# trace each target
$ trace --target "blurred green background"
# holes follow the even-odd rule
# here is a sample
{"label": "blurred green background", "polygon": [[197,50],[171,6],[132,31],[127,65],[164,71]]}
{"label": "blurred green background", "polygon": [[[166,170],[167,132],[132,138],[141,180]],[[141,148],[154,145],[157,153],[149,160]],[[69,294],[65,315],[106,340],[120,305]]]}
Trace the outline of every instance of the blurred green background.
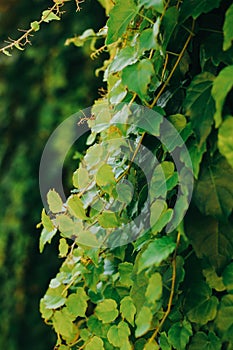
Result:
{"label": "blurred green background", "polygon": [[[80,34],[87,28],[100,29],[104,20],[104,12],[97,1],[87,0],[82,5],[82,12],[76,12],[75,1],[68,2],[65,7],[66,11],[62,21],[43,24],[41,29],[32,39],[32,45],[23,52],[14,51],[12,57],[0,56],[0,321],[0,349],[14,350],[22,349],[45,350],[54,348],[55,337],[50,327],[44,325],[39,313],[39,301],[45,292],[50,280],[56,273],[61,262],[57,257],[57,241],[47,247],[41,256],[38,251],[38,246],[40,230],[36,229],[36,225],[40,220],[42,205],[39,192],[38,173],[40,158],[47,139],[57,125],[72,114],[91,105],[98,96],[98,89],[101,85],[100,78],[95,78],[95,69],[101,65],[100,58],[93,62],[89,57],[88,47],[78,49],[73,46],[64,46],[65,39]],[[0,0],[0,40],[1,44],[8,36],[16,38],[20,35],[16,28],[28,28],[31,21],[39,19],[42,11],[52,5],[52,1],[34,0]],[[65,178],[69,179],[76,162],[71,159],[67,165]]]}

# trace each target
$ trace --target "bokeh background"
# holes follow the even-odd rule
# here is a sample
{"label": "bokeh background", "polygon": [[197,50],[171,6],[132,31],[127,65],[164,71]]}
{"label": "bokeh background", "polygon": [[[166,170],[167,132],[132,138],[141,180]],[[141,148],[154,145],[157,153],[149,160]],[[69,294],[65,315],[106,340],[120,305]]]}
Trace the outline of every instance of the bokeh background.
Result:
{"label": "bokeh background", "polygon": [[[82,5],[82,11],[77,13],[75,9],[75,1],[67,2],[65,8],[66,12],[63,16],[63,20],[44,24],[32,39],[32,46],[28,46],[24,52],[14,51],[12,57],[0,56],[0,349],[15,350],[45,350],[53,349],[55,338],[52,330],[41,321],[39,310],[39,301],[45,292],[50,280],[56,273],[61,262],[58,258],[56,238],[51,246],[47,246],[43,254],[39,254],[39,240],[40,230],[36,229],[36,225],[40,220],[42,205],[39,192],[38,177],[39,164],[44,145],[54,129],[60,122],[81,109],[90,106],[98,96],[98,89],[101,85],[101,77],[95,78],[95,69],[101,65],[102,56],[95,61],[91,60],[88,46],[81,48],[64,45],[66,39],[80,34],[87,28],[100,29],[104,21],[104,12],[97,1],[87,0]],[[30,27],[30,22],[39,19],[42,11],[53,3],[48,1],[40,0],[0,0],[0,46],[8,36],[16,39],[19,35],[17,28],[24,29]],[[70,157],[66,163],[64,179],[68,189],[71,175],[76,166],[75,160]]]}

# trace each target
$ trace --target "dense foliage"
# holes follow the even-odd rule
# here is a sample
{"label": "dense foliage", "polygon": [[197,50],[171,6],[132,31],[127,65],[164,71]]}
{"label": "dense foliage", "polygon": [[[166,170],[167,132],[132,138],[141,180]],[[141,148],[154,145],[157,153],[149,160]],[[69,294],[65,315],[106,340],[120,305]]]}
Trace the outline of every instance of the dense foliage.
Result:
{"label": "dense foliage", "polygon": [[[230,350],[233,346],[232,330],[233,290],[233,229],[232,224],[233,190],[232,180],[233,172],[232,134],[233,128],[232,93],[233,55],[231,23],[233,19],[233,6],[230,1],[168,0],[118,0],[114,3],[110,0],[100,0],[108,15],[107,25],[96,33],[90,28],[80,36],[69,39],[66,43],[81,46],[89,40],[95,56],[103,51],[110,53],[102,68],[105,92],[103,97],[95,102],[89,122],[92,131],[87,141],[87,150],[73,176],[73,190],[66,203],[62,203],[59,194],[52,190],[48,193],[49,212],[42,211],[43,229],[40,240],[40,250],[60,231],[59,254],[63,261],[60,271],[50,283],[47,293],[41,301],[40,309],[45,322],[52,325],[57,335],[56,349],[119,350],[194,349]],[[174,150],[181,166],[186,169],[187,159],[176,141],[169,147],[162,142],[164,121],[163,116],[177,129],[185,142],[192,160],[195,183],[191,205],[182,223],[177,219],[185,213],[189,203],[185,200],[179,200],[180,175],[171,155]],[[138,166],[134,162],[142,145],[148,148],[160,164],[142,157]],[[124,228],[133,218],[135,223],[132,229],[135,236],[134,242],[128,242],[128,231],[124,232]],[[135,102],[152,110],[146,117],[142,117]],[[142,169],[144,163],[150,174],[149,182]],[[105,40],[104,46],[95,48],[100,37]],[[185,194],[188,190],[188,183],[181,187],[181,193]],[[136,218],[142,213],[145,220],[137,222]],[[57,12],[50,19],[56,20]],[[122,235],[116,239],[116,232]],[[137,146],[132,152],[132,144]]]}

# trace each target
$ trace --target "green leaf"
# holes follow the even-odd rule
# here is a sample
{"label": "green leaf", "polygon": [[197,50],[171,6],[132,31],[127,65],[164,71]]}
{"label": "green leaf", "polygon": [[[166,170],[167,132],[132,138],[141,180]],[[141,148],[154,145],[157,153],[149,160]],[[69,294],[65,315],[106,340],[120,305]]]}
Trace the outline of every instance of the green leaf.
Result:
{"label": "green leaf", "polygon": [[112,44],[116,41],[123,35],[131,21],[136,15],[138,11],[138,8],[133,0],[117,0],[116,4],[115,5],[112,9],[109,14],[109,18],[107,22],[108,30],[108,32],[106,40],[106,45]]}
{"label": "green leaf", "polygon": [[8,50],[4,49],[3,48],[2,53],[9,57],[13,56],[12,55]]}
{"label": "green leaf", "polygon": [[207,166],[202,169],[199,176],[199,180],[194,191],[193,198],[197,206],[203,214],[213,216],[218,219],[227,221],[225,219],[231,214],[233,207],[233,187],[232,182],[233,174],[233,170],[231,167],[223,157],[215,157],[215,159]]}
{"label": "green leaf", "polygon": [[101,338],[100,338],[96,336],[94,336],[87,344],[84,349],[87,350],[104,350],[104,344]]}
{"label": "green leaf", "polygon": [[168,337],[169,341],[176,350],[184,350],[189,341],[190,336],[193,334],[191,325],[188,321],[184,320],[182,323],[178,322],[172,325],[170,329],[169,328]]}
{"label": "green leaf", "polygon": [[117,200],[123,203],[129,204],[131,201],[133,197],[133,195],[134,189],[132,184],[127,182],[118,182],[116,186],[116,190],[118,197],[117,195]]}
{"label": "green leaf", "polygon": [[226,158],[228,162],[231,166],[233,169],[233,144],[232,140],[233,130],[233,117],[231,116],[230,116],[222,123],[219,129],[218,136],[218,147],[221,154]]}
{"label": "green leaf", "polygon": [[233,294],[233,263],[232,263],[228,265],[225,269],[223,273],[223,282],[226,287],[226,288],[228,292]]}
{"label": "green leaf", "polygon": [[107,337],[110,343],[116,347],[121,347],[123,343],[128,341],[128,337],[130,334],[130,330],[127,324],[123,321],[116,325],[112,326],[109,330],[107,334]]}
{"label": "green leaf", "polygon": [[40,25],[38,21],[34,21],[30,23],[31,29],[34,31],[38,31],[40,29]]}
{"label": "green leaf", "polygon": [[70,196],[67,202],[68,210],[70,211],[71,215],[75,216],[76,218],[83,219],[83,220],[87,219],[83,205],[82,201],[81,200],[78,196],[79,195],[74,195]]}
{"label": "green leaf", "polygon": [[198,350],[202,349],[209,350],[221,350],[222,348],[222,343],[220,339],[212,332],[208,332],[210,333],[208,335],[203,332],[197,332],[192,339],[189,348],[189,350]]}
{"label": "green leaf", "polygon": [[161,349],[159,345],[158,344],[154,339],[151,343],[151,341],[146,344],[145,345],[143,349],[144,350],[157,350]]}
{"label": "green leaf", "polygon": [[222,121],[222,112],[226,98],[233,86],[233,81],[232,77],[233,73],[233,65],[232,65],[222,69],[219,74],[216,78],[213,84],[212,91],[212,95],[215,101],[216,109],[216,113],[215,111],[214,118],[216,127],[217,129],[220,125]]}
{"label": "green leaf", "polygon": [[139,312],[136,318],[135,322],[137,327],[135,332],[135,336],[138,337],[142,336],[144,334],[150,329],[153,316],[149,307],[143,306]]}
{"label": "green leaf", "polygon": [[195,19],[199,17],[202,13],[206,13],[210,12],[213,8],[218,8],[221,0],[214,0],[216,1],[208,0],[184,0],[181,7],[180,12],[180,20],[181,22],[185,21],[188,17],[192,16]]}
{"label": "green leaf", "polygon": [[126,88],[122,83],[121,79],[117,79],[116,83],[115,84],[111,89],[109,95],[109,99],[110,103],[115,104],[120,103],[124,98],[127,94],[127,92]]}
{"label": "green leaf", "polygon": [[174,173],[174,165],[172,162],[164,161],[156,167],[153,173],[153,174],[150,185],[150,194],[153,199],[158,198],[166,198],[167,192],[169,191],[177,185],[178,181],[178,177],[177,173]]}
{"label": "green leaf", "polygon": [[109,323],[115,320],[118,315],[117,304],[115,300],[111,299],[105,299],[96,306],[95,312],[98,318],[105,323]]}
{"label": "green leaf", "polygon": [[198,141],[201,147],[210,133],[213,122],[213,117],[215,110],[214,101],[211,95],[211,90],[213,83],[215,77],[210,73],[204,72],[196,76],[195,76],[187,90],[187,94],[184,103],[184,107],[186,115],[190,117],[193,128],[197,136]]}
{"label": "green leaf", "polygon": [[98,186],[103,187],[109,185],[115,184],[116,182],[113,171],[111,166],[107,164],[103,164],[98,170],[96,176],[96,182]]}
{"label": "green leaf", "polygon": [[231,5],[227,10],[225,15],[225,19],[223,27],[224,40],[223,45],[223,50],[225,51],[229,49],[231,47],[233,38],[232,24],[233,22],[233,4],[231,4]]}
{"label": "green leaf", "polygon": [[150,83],[152,75],[154,74],[154,69],[152,64],[150,60],[148,59],[143,59],[139,62],[134,64],[123,69],[122,74],[122,82],[127,86],[129,90],[134,92],[138,94],[141,99],[144,100],[147,92],[147,88],[149,83]]}
{"label": "green leaf", "polygon": [[87,169],[81,167],[75,171],[73,175],[73,184],[76,188],[81,189],[83,189],[87,187],[87,186],[90,182],[89,175]]}
{"label": "green leaf", "polygon": [[227,294],[229,295],[224,295],[221,300],[218,310],[217,316],[215,320],[215,323],[219,331],[223,334],[229,330],[232,326],[233,305],[233,294]]}
{"label": "green leaf", "polygon": [[103,213],[99,215],[97,219],[101,227],[106,228],[114,228],[119,226],[119,223],[115,213],[110,211],[104,211]]}
{"label": "green leaf", "polygon": [[54,226],[49,216],[46,213],[44,208],[42,211],[41,220],[44,227],[48,232],[50,232],[54,230]]}
{"label": "green leaf", "polygon": [[178,22],[178,17],[179,13],[177,8],[174,6],[172,6],[167,9],[161,23],[162,33],[163,37],[162,44],[163,51],[166,52],[167,47],[172,36],[174,30]]}
{"label": "green leaf", "polygon": [[152,231],[153,235],[155,235],[163,229],[171,219],[173,216],[173,210],[171,209],[167,209],[167,205],[165,201],[164,200],[160,200],[158,199],[151,205],[150,224]]}
{"label": "green leaf", "polygon": [[44,298],[40,300],[40,311],[42,318],[45,318],[43,319],[47,320],[51,318],[53,314],[53,310],[52,309],[48,309],[45,304]]}
{"label": "green leaf", "polygon": [[171,253],[175,250],[176,246],[176,244],[171,237],[165,236],[161,238],[155,238],[147,247],[142,253],[139,258],[138,264],[138,268],[139,272],[153,265],[155,266],[159,266],[162,261],[168,258]]}
{"label": "green leaf", "polygon": [[165,332],[161,332],[160,334],[159,341],[161,348],[161,350],[171,350],[171,346],[169,342],[168,338]]}
{"label": "green leaf", "polygon": [[198,288],[194,288],[188,293],[185,304],[187,312],[187,316],[190,321],[202,325],[204,325],[215,318],[217,311],[218,303],[218,299],[214,296],[212,296],[212,292],[208,285],[203,282],[198,283]]}
{"label": "green leaf", "polygon": [[49,207],[52,213],[58,213],[62,211],[62,209],[63,205],[62,200],[59,194],[54,190],[49,190],[48,194],[47,195],[47,199]]}
{"label": "green leaf", "polygon": [[193,247],[198,258],[206,259],[212,267],[218,270],[223,268],[229,261],[232,257],[233,245],[233,227],[228,223],[219,222],[212,217],[202,215],[195,207],[191,207],[186,216],[185,221],[185,231]]}
{"label": "green leaf", "polygon": [[77,236],[76,241],[75,239],[76,243],[82,246],[89,247],[98,247],[100,244],[97,239],[95,234],[94,234],[89,231],[85,231],[81,230],[83,231],[77,232],[78,238]]}
{"label": "green leaf", "polygon": [[144,30],[140,33],[139,42],[139,51],[141,52],[145,52],[143,51],[148,50],[155,49],[157,45],[155,38],[154,33],[152,28],[149,28]]}
{"label": "green leaf", "polygon": [[67,309],[64,308],[64,309],[55,312],[53,318],[53,325],[56,332],[57,333],[59,334],[69,342],[71,342],[75,337],[77,331],[71,319],[70,315],[67,310]]}
{"label": "green leaf", "polygon": [[153,305],[156,301],[160,299],[162,295],[163,284],[162,283],[162,279],[161,275],[157,272],[156,273],[152,275],[149,279],[149,283],[145,295],[148,302]]}
{"label": "green leaf", "polygon": [[56,13],[49,11],[51,10],[46,10],[42,12],[42,16],[41,19],[45,22],[47,23],[53,20],[60,20],[60,17],[55,14]]}
{"label": "green leaf", "polygon": [[69,245],[67,243],[65,238],[61,238],[59,242],[59,256],[63,258],[64,257],[66,257],[69,250]]}
{"label": "green leaf", "polygon": [[225,290],[226,288],[223,283],[223,278],[218,276],[214,268],[212,267],[208,267],[210,268],[203,269],[203,274],[206,279],[206,281],[209,287],[216,290],[220,292]]}
{"label": "green leaf", "polygon": [[161,13],[163,13],[164,8],[163,1],[161,0],[139,0],[139,5],[144,6],[147,8],[151,7],[152,8],[158,12]]}
{"label": "green leaf", "polygon": [[65,214],[61,214],[56,217],[56,222],[62,235],[63,236],[67,238],[72,238],[73,235],[78,233],[78,232],[82,231],[82,223],[77,221],[78,222],[74,222],[69,216]]}
{"label": "green leaf", "polygon": [[127,46],[126,47],[119,51],[119,52],[109,66],[109,70],[108,68],[109,73],[113,73],[121,71],[121,70],[127,66],[131,65],[137,62],[138,58],[138,55],[136,49],[135,51],[135,47]]}
{"label": "green leaf", "polygon": [[127,320],[133,327],[134,324],[134,317],[136,313],[136,308],[131,297],[130,296],[126,296],[121,300],[120,307],[120,311],[122,315],[122,318]]}
{"label": "green leaf", "polygon": [[66,301],[66,305],[69,312],[76,317],[85,317],[85,314],[88,306],[87,301],[89,299],[86,294],[84,289],[80,287],[78,287],[75,293],[69,295]]}
{"label": "green leaf", "polygon": [[[207,148],[206,142],[203,142],[201,146],[199,145],[195,139],[190,138],[187,143],[189,153],[192,163],[193,169],[193,173],[196,179],[198,179],[199,171],[200,171],[200,167],[203,157],[204,153],[206,152]],[[185,162],[186,153],[182,154],[181,152],[180,159],[181,161]]]}
{"label": "green leaf", "polygon": [[54,230],[50,231],[48,231],[44,228],[42,231],[40,238],[39,247],[40,252],[42,253],[45,245],[47,243],[51,243],[52,238],[54,237],[57,231],[56,227]]}
{"label": "green leaf", "polygon": [[118,269],[120,277],[120,282],[121,284],[127,286],[125,287],[130,287],[132,284],[132,277],[133,265],[132,263],[124,262],[119,264]]}
{"label": "green leaf", "polygon": [[44,304],[47,309],[55,309],[59,308],[65,304],[66,300],[66,298],[60,295],[52,295],[46,294],[43,299],[44,300]]}

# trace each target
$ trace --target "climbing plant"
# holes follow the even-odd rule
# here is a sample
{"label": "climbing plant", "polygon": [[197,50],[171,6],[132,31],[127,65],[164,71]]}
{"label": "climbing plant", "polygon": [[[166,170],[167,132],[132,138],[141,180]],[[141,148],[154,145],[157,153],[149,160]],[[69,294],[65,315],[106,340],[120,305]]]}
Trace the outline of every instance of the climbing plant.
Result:
{"label": "climbing plant", "polygon": [[[90,113],[81,118],[79,127],[86,122],[91,130],[86,149],[73,176],[73,188],[65,203],[54,189],[49,190],[47,198],[49,210],[42,210],[41,224],[43,228],[40,239],[40,252],[56,234],[60,235],[58,251],[62,261],[60,271],[51,281],[45,296],[41,299],[40,310],[44,321],[53,327],[57,335],[56,349],[65,349],[178,350],[203,348],[217,350],[232,349],[233,275],[233,235],[232,219],[233,197],[233,151],[232,147],[233,123],[232,111],[233,61],[232,33],[233,7],[231,1],[167,0],[100,0],[106,10],[107,24],[98,31],[87,29],[79,36],[68,38],[66,44],[80,46],[89,41],[93,58],[105,51],[108,56],[97,73],[103,75],[103,96],[94,103]],[[190,206],[187,197],[191,185],[190,171],[194,178],[194,189]],[[175,137],[166,126],[166,121],[173,125],[179,137]],[[192,168],[179,138],[185,143],[192,162]],[[49,14],[51,20],[60,15],[52,9]],[[54,1],[60,6],[64,1]],[[39,29],[33,23],[32,30]],[[139,151],[147,148],[148,152]]]}

